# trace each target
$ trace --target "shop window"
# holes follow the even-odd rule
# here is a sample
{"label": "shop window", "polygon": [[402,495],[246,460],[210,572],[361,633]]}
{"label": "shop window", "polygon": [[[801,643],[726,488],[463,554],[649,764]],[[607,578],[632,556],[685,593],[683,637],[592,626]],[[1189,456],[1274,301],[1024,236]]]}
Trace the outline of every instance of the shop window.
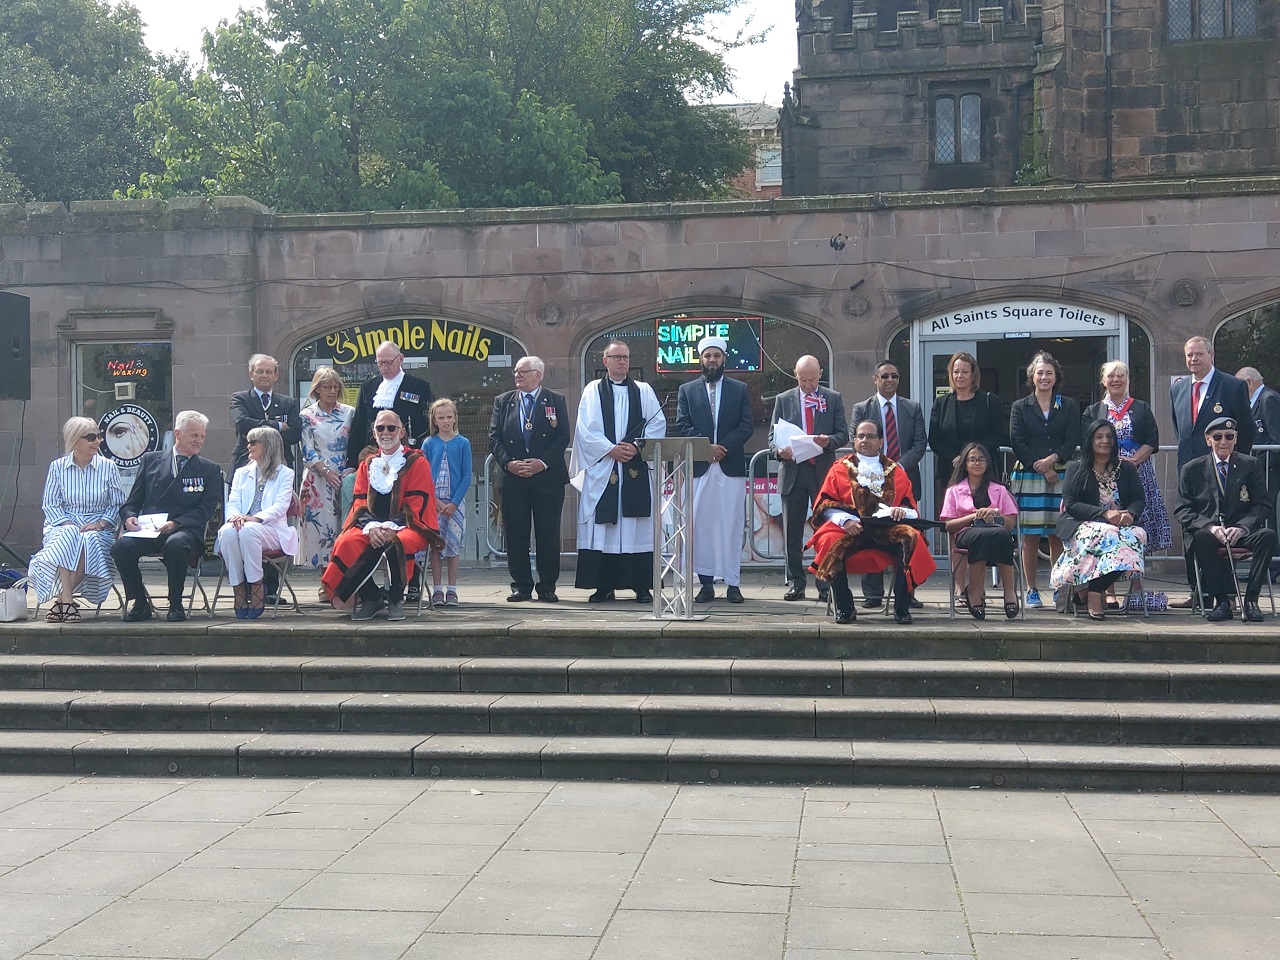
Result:
{"label": "shop window", "polygon": [[144,453],[171,445],[173,415],[171,369],[171,343],[167,341],[128,341],[124,342],[95,342],[78,344],[75,353],[75,385],[74,408],[78,414],[92,418],[99,423],[103,436],[100,452],[119,466],[128,488],[131,484]]}
{"label": "shop window", "polygon": [[978,163],[982,162],[982,112],[980,95],[972,94],[938,96],[934,102],[934,164]]}
{"label": "shop window", "polygon": [[1166,0],[1167,34],[1170,40],[1216,39],[1255,36],[1257,32],[1257,0]]}

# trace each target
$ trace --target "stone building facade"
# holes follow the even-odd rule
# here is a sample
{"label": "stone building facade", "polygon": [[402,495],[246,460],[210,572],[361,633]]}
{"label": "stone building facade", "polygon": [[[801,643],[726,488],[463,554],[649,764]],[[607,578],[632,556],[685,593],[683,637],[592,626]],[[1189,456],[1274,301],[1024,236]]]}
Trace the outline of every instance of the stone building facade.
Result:
{"label": "stone building facade", "polygon": [[[1010,403],[1021,391],[1019,370],[1038,346],[1050,345],[1067,367],[1069,389],[1082,400],[1095,399],[1098,363],[1112,356],[1130,361],[1138,394],[1150,397],[1167,429],[1169,377],[1182,370],[1181,344],[1191,334],[1209,335],[1280,302],[1280,178],[1192,181],[643,206],[279,216],[244,198],[0,206],[0,288],[27,300],[31,316],[32,397],[0,401],[0,450],[6,450],[0,537],[28,548],[40,541],[40,500],[47,464],[62,453],[60,425],[71,414],[148,419],[160,445],[176,411],[194,406],[212,417],[207,453],[226,465],[231,457],[228,394],[247,387],[246,359],[259,350],[282,360],[282,388],[304,393],[315,365],[335,363],[351,385],[374,372],[368,353],[384,337],[396,339],[438,392],[459,398],[465,430],[481,453],[492,397],[511,386],[510,365],[525,353],[546,359],[546,384],[569,394],[571,410],[600,367],[599,350],[610,336],[627,338],[638,374],[654,384],[673,418],[677,385],[693,375],[689,348],[708,324],[730,335],[735,371],[750,387],[756,431],[749,450],[765,449],[772,396],[789,385],[796,356],[810,352],[822,358],[830,382],[852,402],[870,395],[876,361],[891,355],[907,376],[903,391],[931,404],[947,355],[963,347],[978,356],[984,384]],[[751,503],[769,514],[767,469]]]}
{"label": "stone building facade", "polygon": [[799,65],[780,125],[784,144],[783,193],[787,196],[927,190],[1043,182],[1106,182],[1158,177],[1249,175],[1280,170],[1280,5],[1262,0],[1155,0],[1141,4],[1112,0],[1045,0],[1040,4],[1004,0],[803,0],[797,5]]}

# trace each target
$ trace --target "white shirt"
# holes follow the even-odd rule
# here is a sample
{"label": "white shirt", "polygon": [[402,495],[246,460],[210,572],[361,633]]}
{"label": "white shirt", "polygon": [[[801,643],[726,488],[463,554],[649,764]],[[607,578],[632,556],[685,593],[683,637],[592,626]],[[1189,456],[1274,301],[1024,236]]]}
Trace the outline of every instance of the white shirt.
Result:
{"label": "white shirt", "polygon": [[373,402],[373,408],[378,409],[392,409],[397,393],[404,376],[403,368],[393,379],[384,379],[378,386]]}

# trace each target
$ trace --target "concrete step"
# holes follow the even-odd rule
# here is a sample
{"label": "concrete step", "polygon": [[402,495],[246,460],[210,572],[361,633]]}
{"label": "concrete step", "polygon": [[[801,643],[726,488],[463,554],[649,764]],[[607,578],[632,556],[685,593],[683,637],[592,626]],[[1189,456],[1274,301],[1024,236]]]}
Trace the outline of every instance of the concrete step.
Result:
{"label": "concrete step", "polygon": [[769,738],[792,741],[836,739],[1110,744],[1280,745],[1280,704],[1168,703],[997,698],[935,698],[711,696],[704,695],[292,692],[135,691],[16,690],[0,692],[0,730],[193,731],[254,731],[424,735],[441,733],[522,736],[698,737]]}
{"label": "concrete step", "polygon": [[1280,748],[1240,746],[1048,746],[1031,743],[963,743],[916,741],[725,739],[670,737],[634,738],[547,736],[226,733],[0,731],[0,772],[89,775],[242,776],[360,776],[468,778],[610,779],[689,782],[786,782],[1003,788],[1196,791],[1233,790],[1280,791]]}
{"label": "concrete step", "polygon": [[699,658],[407,657],[57,656],[0,654],[0,688],[57,690],[324,691],[728,695],[846,697],[969,697],[1196,702],[1280,702],[1280,664],[1086,663],[1071,661],[855,660]]}
{"label": "concrete step", "polygon": [[898,627],[885,617],[870,613],[851,626],[784,618],[686,622],[643,621],[640,614],[624,622],[591,619],[589,614],[511,621],[504,612],[476,606],[392,624],[352,625],[350,621],[289,616],[249,623],[221,618],[197,618],[177,625],[160,621],[137,626],[109,620],[59,626],[32,622],[0,625],[0,653],[46,656],[125,655],[135,656],[344,657],[517,657],[702,659],[717,658],[855,660],[920,659],[1166,663],[1280,663],[1280,631],[1275,623],[1211,625],[1186,613],[1110,618],[1104,626],[1045,613],[1025,622],[954,620],[935,612],[922,613],[912,627]]}

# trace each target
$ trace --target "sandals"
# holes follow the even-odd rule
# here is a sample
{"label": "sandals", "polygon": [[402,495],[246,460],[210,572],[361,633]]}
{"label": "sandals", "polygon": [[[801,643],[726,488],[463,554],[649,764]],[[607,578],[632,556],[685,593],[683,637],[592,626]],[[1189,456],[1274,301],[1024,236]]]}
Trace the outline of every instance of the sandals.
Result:
{"label": "sandals", "polygon": [[73,601],[65,603],[55,600],[45,617],[45,621],[49,623],[80,622],[82,618],[77,604]]}
{"label": "sandals", "polygon": [[967,587],[960,591],[955,600],[955,605],[957,609],[968,609],[970,605],[968,595],[968,590]]}

